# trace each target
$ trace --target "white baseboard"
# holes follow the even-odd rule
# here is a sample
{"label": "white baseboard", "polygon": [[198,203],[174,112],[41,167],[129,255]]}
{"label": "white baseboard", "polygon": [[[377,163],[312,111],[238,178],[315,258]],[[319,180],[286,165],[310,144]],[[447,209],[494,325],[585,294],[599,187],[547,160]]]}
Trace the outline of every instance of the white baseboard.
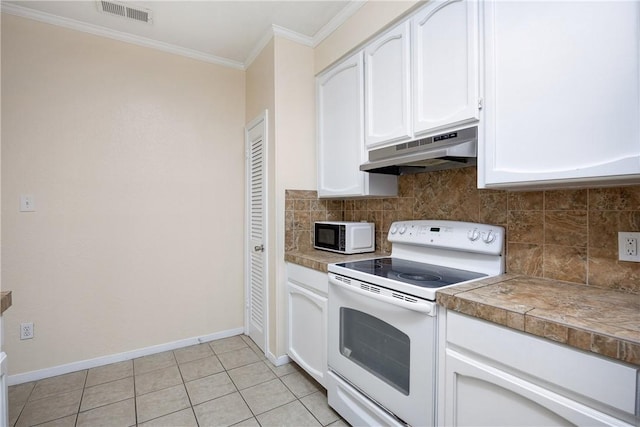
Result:
{"label": "white baseboard", "polygon": [[267,355],[268,360],[276,366],[280,366],[285,364],[291,362],[291,359],[286,355],[281,356],[277,357],[273,353],[269,352],[268,351],[266,357]]}
{"label": "white baseboard", "polygon": [[7,386],[15,385],[82,370],[110,364],[176,349],[220,339],[243,334],[245,329],[241,327],[202,336],[189,338],[167,343],[143,348],[121,353],[66,364],[29,372],[12,375],[7,376]]}

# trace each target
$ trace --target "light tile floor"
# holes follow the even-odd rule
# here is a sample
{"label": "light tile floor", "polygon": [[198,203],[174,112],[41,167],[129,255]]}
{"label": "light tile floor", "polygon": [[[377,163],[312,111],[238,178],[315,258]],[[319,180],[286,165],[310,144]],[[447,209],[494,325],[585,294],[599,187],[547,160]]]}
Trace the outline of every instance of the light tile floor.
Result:
{"label": "light tile floor", "polygon": [[9,387],[9,408],[10,426],[78,427],[83,426],[232,426],[349,426],[328,406],[325,390],[294,363],[276,367],[267,360],[252,340],[244,335],[240,335],[180,349]]}

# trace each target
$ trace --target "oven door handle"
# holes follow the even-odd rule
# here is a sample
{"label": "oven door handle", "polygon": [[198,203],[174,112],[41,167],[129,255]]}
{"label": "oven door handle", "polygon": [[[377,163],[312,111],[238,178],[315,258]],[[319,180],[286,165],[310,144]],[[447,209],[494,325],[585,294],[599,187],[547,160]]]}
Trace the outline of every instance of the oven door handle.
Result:
{"label": "oven door handle", "polygon": [[431,316],[435,315],[435,304],[431,302],[420,300],[415,301],[417,302],[411,302],[398,298],[388,296],[361,289],[360,287],[346,284],[336,279],[330,275],[329,278],[329,283],[345,290],[383,302],[426,314]]}

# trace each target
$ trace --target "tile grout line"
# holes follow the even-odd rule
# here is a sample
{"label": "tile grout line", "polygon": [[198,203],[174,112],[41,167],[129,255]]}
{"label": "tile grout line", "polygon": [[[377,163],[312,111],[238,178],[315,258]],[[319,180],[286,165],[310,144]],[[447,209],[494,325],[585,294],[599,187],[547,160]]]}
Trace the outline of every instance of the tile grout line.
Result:
{"label": "tile grout line", "polygon": [[132,371],[133,384],[134,384],[133,388],[134,410],[134,415],[135,419],[134,420],[136,424],[135,424],[137,427],[138,423],[138,405],[136,391],[136,371],[134,359],[132,361],[131,359],[132,369],[131,367]]}
{"label": "tile grout line", "polygon": [[[187,390],[186,385],[187,381],[185,381],[184,377],[180,368],[180,364],[177,360],[174,349],[173,354],[176,361],[176,365],[180,374],[181,380],[189,401],[190,407],[192,411],[197,424],[199,425],[200,423],[195,412],[195,407]],[[224,373],[228,376],[235,388],[236,392],[242,396],[237,386],[233,380],[229,375],[227,370],[221,362],[221,365]],[[147,421],[151,421],[175,413],[176,413],[188,408],[186,408],[169,413],[159,416]],[[218,358],[219,355],[208,342],[208,346],[212,353],[214,357]],[[206,356],[185,362],[185,364],[196,361],[205,359],[212,356]],[[216,398],[205,401],[198,404],[199,405],[212,401],[220,397],[226,396],[233,393],[233,392],[225,395],[216,397]],[[215,375],[217,374],[213,374],[197,379],[200,379]],[[248,344],[244,348],[249,348],[253,351]],[[243,365],[238,367],[246,366],[248,365]],[[242,420],[239,422],[246,421],[247,420]],[[229,352],[235,350],[229,350]],[[251,411],[251,412],[253,416],[253,411]],[[254,416],[251,418],[255,418],[255,414]],[[220,354],[227,353],[224,352]]]}
{"label": "tile grout line", "polygon": [[[225,372],[227,372],[227,374],[236,388],[238,393],[252,415],[252,419],[253,417],[260,426],[260,421],[259,423],[257,416],[260,414],[256,414],[251,408],[245,398],[241,391],[228,373],[228,372],[225,367]],[[251,348],[247,342],[243,340],[249,349],[255,354],[256,352]],[[272,371],[278,380],[280,380],[276,373]],[[263,384],[269,381],[265,381],[256,385]],[[260,360],[264,365],[264,362],[261,358]],[[258,354],[256,354],[259,358],[262,357]],[[254,384],[253,386],[247,387],[248,388],[255,386]],[[239,422],[247,421],[243,420]],[[270,369],[268,365],[267,367],[269,369]],[[282,384],[286,387],[284,383]],[[249,366],[247,365],[242,365],[245,366]],[[267,412],[269,411],[265,411],[265,413]],[[249,418],[246,419],[248,420]]]}
{"label": "tile grout line", "polygon": [[[176,349],[172,351],[174,357],[179,374],[182,381],[182,384],[188,399],[191,411],[196,421],[197,426],[200,426],[195,410],[193,402],[187,388],[185,379],[181,369],[180,368],[180,364],[177,359],[176,352],[175,354]],[[215,353],[208,342],[207,345],[215,357]],[[204,359],[205,358],[200,358],[184,363],[188,363],[190,362]],[[184,410],[173,411],[175,413]],[[170,414],[166,414],[165,416]]]}
{"label": "tile grout line", "polygon": [[[293,369],[278,370],[276,366],[270,364],[268,359],[264,358],[257,347],[252,346],[250,342],[243,340],[244,344],[243,349],[247,348],[259,358],[254,362],[243,364],[232,369],[245,367],[255,363],[260,363],[273,375],[272,379],[254,384],[246,388],[254,387],[276,379],[289,392],[294,399],[281,405],[275,406],[257,415],[250,406],[236,383],[229,374],[229,370],[221,363],[222,370],[234,386],[234,393],[238,393],[250,412],[252,416],[238,422],[243,422],[253,418],[259,425],[258,416],[298,401],[302,409],[310,415],[312,419],[324,426],[317,415],[301,400],[322,390],[315,385],[312,390],[304,390],[300,393],[307,393],[299,396],[293,391],[293,389],[282,379],[296,374],[305,375],[296,365],[292,365]],[[106,381],[88,387],[89,369],[85,369],[78,406],[75,412],[66,416],[46,421],[47,422],[59,420],[75,415],[75,419],[72,425],[80,426],[80,416],[83,401],[87,396],[87,389],[117,382],[130,377],[110,379],[113,377],[106,377]],[[179,372],[181,384],[187,395],[189,407],[197,425],[200,425],[193,402],[192,396],[188,393],[185,378],[178,362],[176,351],[172,349],[171,358]],[[136,375],[138,373],[136,368],[135,359],[131,359],[131,377],[133,392],[134,415],[133,426],[140,424],[138,409],[138,403]],[[37,380],[30,389],[24,405],[16,419],[16,424],[23,414],[26,405],[35,392],[38,382]],[[94,408],[90,408],[83,412],[88,412],[93,410],[129,400],[129,398],[123,398],[114,402],[104,403]],[[182,411],[187,408],[170,412],[145,421],[147,422]],[[210,343],[206,343],[208,348],[217,359],[218,355]],[[184,361],[184,364],[208,358],[209,356]],[[157,368],[148,372],[158,371],[165,368]],[[216,374],[210,374],[200,378],[205,378]],[[214,401],[217,397],[207,401]],[[308,380],[313,379],[304,377]],[[144,372],[139,375],[148,373]]]}
{"label": "tile grout line", "polygon": [[85,370],[85,376],[82,389],[80,400],[78,404],[78,408],[76,413],[75,415],[75,419],[74,426],[78,427],[78,421],[85,393],[89,370],[87,370],[89,369]]}
{"label": "tile grout line", "polygon": [[37,381],[36,381],[33,386],[33,387],[29,393],[29,394],[20,412],[16,418],[14,425],[16,425],[18,421],[22,415],[26,407],[29,402],[37,384]]}

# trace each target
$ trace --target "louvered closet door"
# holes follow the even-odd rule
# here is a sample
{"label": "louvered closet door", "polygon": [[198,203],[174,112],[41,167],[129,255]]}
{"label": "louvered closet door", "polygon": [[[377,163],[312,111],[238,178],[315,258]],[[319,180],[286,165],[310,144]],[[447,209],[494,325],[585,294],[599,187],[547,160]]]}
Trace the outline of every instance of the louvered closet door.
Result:
{"label": "louvered closet door", "polygon": [[266,168],[266,125],[267,112],[246,126],[247,159],[247,260],[246,309],[247,307],[246,319],[248,334],[258,346],[265,350],[266,346],[266,309],[267,305],[266,288],[267,269],[266,260]]}

